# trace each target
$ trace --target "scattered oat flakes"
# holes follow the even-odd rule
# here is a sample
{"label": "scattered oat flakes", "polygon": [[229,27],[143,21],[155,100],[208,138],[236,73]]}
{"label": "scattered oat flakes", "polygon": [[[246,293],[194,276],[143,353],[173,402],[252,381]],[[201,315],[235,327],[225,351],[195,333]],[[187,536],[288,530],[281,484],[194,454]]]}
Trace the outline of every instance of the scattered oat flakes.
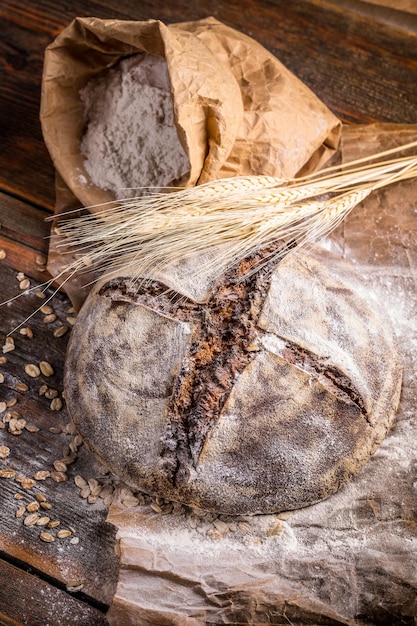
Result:
{"label": "scattered oat flakes", "polygon": [[35,293],[36,296],[40,299],[45,299],[46,297],[46,295],[41,291],[37,290]]}
{"label": "scattered oat flakes", "polygon": [[43,501],[40,502],[40,507],[44,510],[49,510],[53,507],[52,506],[50,503]]}
{"label": "scattered oat flakes", "polygon": [[41,372],[39,368],[36,364],[27,364],[24,369],[25,369],[25,372],[31,377],[35,378],[39,376]]}
{"label": "scattered oat flakes", "polygon": [[[41,492],[37,492],[35,495],[36,500],[41,503],[44,502],[46,502],[46,497]],[[49,472],[48,473],[49,475]]]}
{"label": "scattered oat flakes", "polygon": [[58,395],[58,391],[54,389],[48,387],[44,394],[47,399],[53,399],[57,397]]}
{"label": "scattered oat flakes", "polygon": [[46,325],[47,324],[54,322],[57,318],[57,317],[54,313],[50,313],[52,314],[45,315],[43,319],[43,321]]}
{"label": "scattered oat flakes", "polygon": [[73,593],[80,591],[83,587],[84,585],[83,581],[72,581],[68,583],[67,582],[66,588],[68,592]]}
{"label": "scattered oat flakes", "polygon": [[15,517],[18,518],[22,517],[25,514],[26,510],[24,506],[20,506],[17,510],[15,514]]}
{"label": "scattered oat flakes", "polygon": [[15,343],[13,338],[11,337],[6,337],[5,342],[2,348],[2,352],[5,354],[14,350],[15,348]]}
{"label": "scattered oat flakes", "polygon": [[55,539],[53,535],[52,534],[45,531],[42,531],[39,536],[42,541],[50,543],[55,541]]}
{"label": "scattered oat flakes", "polygon": [[39,392],[38,392],[40,396],[44,395],[48,389],[48,386],[46,384],[42,384],[39,389]]}
{"label": "scattered oat flakes", "polygon": [[45,526],[50,522],[50,518],[47,516],[43,516],[39,518],[36,523],[39,526]]}
{"label": "scattered oat flakes", "polygon": [[63,404],[61,399],[57,397],[57,398],[52,399],[50,406],[51,410],[58,411],[62,409]]}
{"label": "scattered oat flakes", "polygon": [[24,479],[20,481],[22,487],[27,490],[32,488],[35,486],[36,482],[35,480],[28,478],[22,478]]}
{"label": "scattered oat flakes", "polygon": [[33,338],[33,332],[31,328],[29,327],[24,327],[19,330],[19,333],[24,336],[28,337],[29,339]]}
{"label": "scattered oat flakes", "polygon": [[16,274],[16,279],[19,281],[23,280],[24,278],[25,280],[25,274],[22,272],[18,272],[17,276]]}
{"label": "scattered oat flakes", "polygon": [[74,478],[74,482],[78,488],[79,487],[81,489],[87,486],[88,484],[86,480],[81,476],[80,475],[76,475]]}
{"label": "scattered oat flakes", "polygon": [[11,468],[2,468],[4,469],[0,469],[0,478],[8,478],[6,479],[14,478],[16,475],[16,470],[15,470]]}
{"label": "scattered oat flakes", "polygon": [[4,374],[0,372],[0,383],[3,383],[4,381]]}
{"label": "scattered oat flakes", "polygon": [[0,258],[1,260],[6,258],[7,255],[5,250],[4,248],[0,248]]}
{"label": "scattered oat flakes", "polygon": [[75,536],[71,538],[69,542],[70,543],[74,545],[77,545],[78,544],[80,540],[78,536]]}
{"label": "scattered oat flakes", "polygon": [[67,480],[67,476],[64,472],[60,471],[52,471],[51,473],[51,477],[54,481],[58,483],[63,482]]}
{"label": "scattered oat flakes", "polygon": [[25,428],[30,432],[38,432],[40,430],[37,426],[30,423],[28,424],[26,424]]}
{"label": "scattered oat flakes", "polygon": [[8,457],[10,453],[10,448],[6,446],[2,445],[1,447],[0,445],[0,459],[4,459]]}
{"label": "scattered oat flakes", "polygon": [[39,515],[37,512],[35,512],[26,516],[23,522],[25,526],[30,526],[36,524],[40,516]]}
{"label": "scattered oat flakes", "polygon": [[15,389],[20,392],[24,392],[28,391],[29,387],[24,383],[19,382],[15,384]]}
{"label": "scattered oat flakes", "polygon": [[71,326],[75,324],[76,318],[72,316],[68,316],[66,319],[66,320]]}
{"label": "scattered oat flakes", "polygon": [[0,413],[3,413],[5,410],[6,412],[7,406],[6,402],[2,401],[1,403],[0,401]]}
{"label": "scattered oat flakes", "polygon": [[48,429],[50,433],[56,434],[60,434],[62,431],[62,429],[58,427],[51,427]]}
{"label": "scattered oat flakes", "polygon": [[41,307],[40,306],[40,310],[44,315],[50,314],[54,312],[52,306],[48,304],[46,304]]}
{"label": "scattered oat flakes", "polygon": [[48,523],[48,527],[50,528],[54,528],[59,526],[61,522],[58,520],[53,520]]}
{"label": "scattered oat flakes", "polygon": [[59,472],[66,472],[67,468],[67,466],[62,462],[58,460],[55,460],[53,464],[56,471],[57,470]]}
{"label": "scattered oat flakes", "polygon": [[22,279],[19,284],[19,289],[23,291],[29,289],[30,285],[30,280],[27,278]]}
{"label": "scattered oat flakes", "polygon": [[35,501],[31,501],[26,507],[27,511],[31,513],[35,512],[39,510],[39,502]]}
{"label": "scattered oat flakes", "polygon": [[72,532],[68,529],[62,529],[57,532],[57,538],[66,538],[72,535]]}
{"label": "scattered oat flakes", "polygon": [[69,327],[64,325],[55,329],[53,333],[54,337],[58,338],[63,336],[68,332],[69,328]]}

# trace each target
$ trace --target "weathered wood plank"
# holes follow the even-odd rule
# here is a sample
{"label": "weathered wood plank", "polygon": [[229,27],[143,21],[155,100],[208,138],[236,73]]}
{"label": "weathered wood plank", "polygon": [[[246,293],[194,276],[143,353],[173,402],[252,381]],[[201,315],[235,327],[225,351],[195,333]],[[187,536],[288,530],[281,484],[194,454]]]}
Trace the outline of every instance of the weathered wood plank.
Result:
{"label": "weathered wood plank", "polygon": [[[25,562],[65,586],[74,581],[81,581],[83,594],[104,606],[111,602],[117,577],[118,561],[114,551],[115,538],[114,528],[105,522],[107,511],[102,501],[92,504],[81,498],[73,479],[77,473],[89,478],[99,476],[99,465],[83,447],[74,447],[75,433],[68,428],[69,418],[64,403],[61,409],[56,400],[62,401],[62,377],[66,344],[69,333],[57,338],[53,333],[60,326],[71,327],[67,320],[73,316],[69,300],[61,293],[55,295],[49,304],[57,317],[55,321],[48,321],[47,312],[39,311],[23,325],[32,330],[33,337],[15,332],[13,336],[15,347],[11,352],[3,352],[7,334],[36,310],[43,302],[32,292],[25,292],[9,305],[0,308],[0,374],[0,446],[5,446],[10,452],[0,459],[0,471],[8,468],[15,471],[10,478],[0,477],[0,550],[14,558]],[[51,508],[39,509],[40,513],[60,522],[59,527],[51,528],[35,525],[25,526],[26,510],[22,517],[16,517],[17,510],[36,500],[37,494],[45,497]],[[21,293],[15,271],[0,261],[0,302]],[[20,477],[33,479],[38,471],[55,472],[54,461],[69,457],[68,468],[60,478],[66,479],[59,483],[51,477],[38,478],[27,486]],[[34,378],[24,369],[28,363],[39,367],[41,360],[51,364],[54,372],[41,373]],[[23,419],[30,429],[34,426],[38,429],[35,433],[23,426],[20,434],[15,432],[13,419]],[[55,539],[51,544],[41,541],[40,533],[45,530],[51,532]],[[71,529],[71,536],[61,539],[55,534],[61,529]],[[49,390],[40,395],[42,385]],[[78,537],[77,543],[70,543],[73,536]],[[49,288],[47,296],[53,293]]]}
{"label": "weathered wood plank", "polygon": [[48,583],[0,559],[0,623],[5,626],[46,626],[75,626],[106,626],[108,623],[103,613]]}
{"label": "weathered wood plank", "polygon": [[44,49],[64,26],[77,16],[92,15],[103,18],[142,19],[157,18],[169,22],[206,17],[210,14],[255,38],[274,53],[321,98],[342,120],[355,122],[388,121],[411,123],[417,122],[417,37],[340,9],[321,0],[262,0],[256,3],[251,0],[232,0],[226,3],[215,0],[208,5],[201,0],[191,3],[179,0],[174,3],[127,0],[120,2],[104,0],[100,3],[86,0],[63,4],[50,0],[41,0],[27,9],[19,0],[5,0],[0,8],[3,34],[0,43],[0,55],[4,69],[2,104],[0,112],[0,135],[2,139],[0,159],[0,188],[39,205],[52,208],[54,203],[54,171],[43,142],[39,120],[40,89]]}

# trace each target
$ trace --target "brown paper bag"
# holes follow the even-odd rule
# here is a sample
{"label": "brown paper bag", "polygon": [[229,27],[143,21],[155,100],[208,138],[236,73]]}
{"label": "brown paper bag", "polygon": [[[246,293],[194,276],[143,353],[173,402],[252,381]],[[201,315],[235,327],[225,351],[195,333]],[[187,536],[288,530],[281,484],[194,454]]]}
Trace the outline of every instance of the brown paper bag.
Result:
{"label": "brown paper bag", "polygon": [[[338,145],[341,123],[316,96],[269,52],[252,39],[212,18],[167,26],[156,20],[142,22],[77,18],[66,28],[46,50],[42,87],[41,120],[44,138],[57,171],[57,214],[79,205],[88,206],[116,199],[113,192],[103,190],[93,184],[85,168],[80,146],[85,124],[79,90],[95,75],[127,55],[144,52],[166,58],[172,93],[175,122],[180,140],[190,160],[190,172],[184,184],[190,186],[229,176],[259,174],[290,177],[317,169],[332,155]],[[48,269],[54,277],[71,258],[56,250],[57,239],[52,239]],[[71,280],[65,286],[71,298],[78,304],[87,296],[85,289],[80,296],[80,277],[77,285]]]}

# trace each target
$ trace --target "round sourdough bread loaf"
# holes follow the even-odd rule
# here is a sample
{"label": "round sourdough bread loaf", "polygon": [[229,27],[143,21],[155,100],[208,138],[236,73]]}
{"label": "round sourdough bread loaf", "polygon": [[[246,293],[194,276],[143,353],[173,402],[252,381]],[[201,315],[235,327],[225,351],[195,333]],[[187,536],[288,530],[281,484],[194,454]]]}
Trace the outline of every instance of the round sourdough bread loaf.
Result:
{"label": "round sourdough bread loaf", "polygon": [[69,412],[88,447],[110,470],[135,489],[209,510],[231,514],[271,513],[306,506],[330,495],[355,474],[373,454],[390,427],[399,402],[402,368],[392,328],[378,305],[351,267],[323,251],[317,250],[307,254],[294,253],[274,269],[267,265],[249,278],[241,279],[246,270],[262,260],[262,254],[254,255],[216,282],[201,287],[191,272],[183,271],[182,285],[175,270],[160,280],[144,285],[125,276],[95,286],[77,317],[68,348],[65,373],[65,394]]}

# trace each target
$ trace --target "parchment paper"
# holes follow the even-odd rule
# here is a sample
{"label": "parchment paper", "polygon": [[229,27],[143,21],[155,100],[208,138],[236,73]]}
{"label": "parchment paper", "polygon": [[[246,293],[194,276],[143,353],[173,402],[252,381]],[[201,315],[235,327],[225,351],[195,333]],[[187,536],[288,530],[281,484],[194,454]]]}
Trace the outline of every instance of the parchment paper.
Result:
{"label": "parchment paper", "polygon": [[[121,555],[120,575],[114,600],[108,615],[111,626],[152,625],[202,626],[208,624],[312,624],[317,625],[414,624],[417,613],[417,459],[416,454],[417,428],[417,314],[417,181],[408,181],[391,187],[368,198],[322,246],[351,261],[369,287],[380,298],[393,321],[404,362],[404,382],[400,408],[389,436],[355,479],[325,501],[287,515],[248,517],[249,529],[217,533],[212,523],[201,523],[194,529],[183,515],[160,515],[146,505],[127,510],[119,501],[111,506],[108,519],[118,527]],[[342,157],[350,159],[417,138],[417,126],[372,125],[345,128],[342,137]]]}

